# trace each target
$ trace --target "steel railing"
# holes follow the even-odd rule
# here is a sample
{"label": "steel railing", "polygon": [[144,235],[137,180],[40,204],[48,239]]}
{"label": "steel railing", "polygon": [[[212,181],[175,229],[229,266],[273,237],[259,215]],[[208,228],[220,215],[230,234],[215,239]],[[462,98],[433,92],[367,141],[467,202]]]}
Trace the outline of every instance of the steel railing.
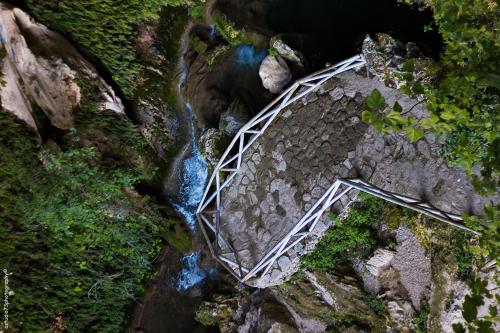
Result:
{"label": "steel railing", "polygon": [[[317,89],[325,82],[335,76],[352,69],[365,65],[365,61],[361,55],[357,55],[335,65],[322,70],[297,81],[275,99],[239,130],[215,167],[196,212],[197,219],[211,252],[215,259],[240,281],[244,283],[258,274],[262,276],[266,275],[277,259],[306,237],[313,230],[323,213],[332,205],[351,190],[356,189],[372,194],[390,202],[413,209],[454,226],[474,232],[463,225],[462,220],[459,216],[443,212],[427,203],[405,196],[385,191],[359,179],[338,179],[334,183],[315,204],[294,226],[281,241],[265,254],[255,266],[249,268],[242,266],[238,256],[238,252],[233,246],[222,234],[220,230],[221,204],[221,191],[228,186],[241,168],[243,155],[247,150],[265,131],[280,112],[287,107]],[[209,232],[214,236],[211,238]]]}

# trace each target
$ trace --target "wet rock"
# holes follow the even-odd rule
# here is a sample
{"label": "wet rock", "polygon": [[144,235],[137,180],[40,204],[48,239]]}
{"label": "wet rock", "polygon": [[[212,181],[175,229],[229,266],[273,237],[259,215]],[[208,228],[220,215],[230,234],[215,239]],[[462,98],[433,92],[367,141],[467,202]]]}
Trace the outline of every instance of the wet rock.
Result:
{"label": "wet rock", "polygon": [[251,119],[251,115],[248,109],[244,103],[237,97],[230,105],[227,110],[222,113],[220,119],[219,125],[219,129],[226,134],[231,137],[237,134],[238,130],[244,125]]}
{"label": "wet rock", "polygon": [[154,99],[150,97],[151,98],[139,98],[136,102],[137,113],[141,122],[140,131],[160,157],[165,157],[173,146],[179,139],[181,128],[181,120],[176,113],[172,112],[163,102]]}
{"label": "wet rock", "polygon": [[19,9],[0,3],[0,48],[6,50],[6,54],[1,63],[1,69],[5,83],[0,92],[2,107],[11,112],[34,130],[38,132],[38,121],[35,115],[35,108],[41,109],[45,114],[53,126],[63,130],[69,130],[74,127],[74,111],[81,103],[81,79],[91,82],[96,89],[95,93],[98,99],[97,109],[101,111],[108,110],[124,116],[124,108],[120,99],[115,94],[113,90],[98,74],[94,66],[84,59],[78,51],[61,35],[36,22],[27,14]]}
{"label": "wet rock", "polygon": [[278,93],[290,82],[292,77],[291,72],[288,66],[284,60],[281,56],[267,56],[263,61],[260,67],[259,71],[259,75],[262,81],[263,86],[267,89],[272,93]]}
{"label": "wet rock", "polygon": [[206,326],[214,326],[218,325],[222,333],[223,332],[231,332],[232,326],[229,322],[230,318],[233,316],[237,306],[236,299],[231,296],[219,294],[214,294],[210,299],[203,302],[198,308],[196,312],[195,319],[199,322]]}
{"label": "wet rock", "polygon": [[393,325],[393,328],[400,332],[405,333],[414,332],[415,328],[412,322],[412,319],[415,313],[414,309],[410,303],[402,300],[395,300],[387,302],[386,308],[388,315]]}
{"label": "wet rock", "polygon": [[[232,107],[238,107],[238,112],[243,111],[241,105],[232,105],[238,98],[245,106],[252,116],[263,108],[271,97],[270,93],[262,86],[262,82],[258,74],[260,64],[258,60],[259,52],[250,46],[246,46],[247,51],[250,47],[249,52],[242,52],[239,47],[229,49],[222,59],[211,67],[207,64],[207,54],[198,54],[195,59],[188,63],[189,69],[183,93],[185,99],[192,106],[193,112],[197,115],[198,127],[219,127],[222,114]],[[239,123],[244,119],[236,118]]]}
{"label": "wet rock", "polygon": [[201,151],[211,171],[215,167],[226,148],[229,140],[229,138],[225,133],[213,128],[210,128],[204,132],[200,138],[200,145]]}
{"label": "wet rock", "polygon": [[285,59],[295,64],[300,67],[304,67],[304,58],[303,54],[299,51],[295,50],[289,46],[278,36],[271,37],[270,44],[271,48],[275,49],[277,53]]}

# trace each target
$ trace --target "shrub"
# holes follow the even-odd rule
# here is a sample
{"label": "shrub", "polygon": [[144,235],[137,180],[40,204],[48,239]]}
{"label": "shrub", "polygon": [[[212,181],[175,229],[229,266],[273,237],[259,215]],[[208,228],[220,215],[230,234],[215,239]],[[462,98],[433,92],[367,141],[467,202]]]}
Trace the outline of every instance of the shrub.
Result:
{"label": "shrub", "polygon": [[371,234],[371,226],[375,223],[380,221],[383,210],[384,202],[375,197],[362,193],[359,196],[359,202],[352,205],[346,218],[342,220],[333,215],[330,217],[334,223],[334,226],[328,230],[317,245],[314,251],[310,254],[301,258],[301,262],[306,268],[313,269],[323,269],[332,270],[343,260],[347,260],[360,253],[363,249],[370,248],[376,244]]}
{"label": "shrub", "polygon": [[427,305],[424,305],[419,312],[414,315],[412,321],[415,326],[417,333],[426,333],[427,331],[427,324],[429,313],[429,309]]}
{"label": "shrub", "polygon": [[383,301],[379,298],[375,296],[371,295],[365,295],[363,299],[366,304],[378,315],[380,316],[384,316],[385,314],[385,309]]}
{"label": "shrub", "polygon": [[[42,149],[30,133],[8,112],[0,109],[0,215],[2,219],[0,226],[0,266],[13,273],[10,278],[10,288],[15,292],[10,298],[10,318],[17,320],[10,325],[14,331],[29,332],[46,332],[54,317],[61,318],[68,332],[118,332],[124,327],[126,309],[137,294],[142,293],[142,283],[149,273],[152,260],[160,248],[160,237],[167,224],[158,207],[149,198],[142,198],[133,191],[134,185],[145,177],[137,161],[146,157],[136,149],[143,144],[125,144],[136,139],[137,131],[126,119],[110,115],[95,119],[83,115],[93,110],[87,105],[91,109],[82,108],[78,117],[83,125],[75,131],[81,135],[90,127],[104,130],[124,148],[111,156],[99,146],[84,146],[73,137],[68,137],[62,148]],[[101,127],[93,123],[102,120]]]}

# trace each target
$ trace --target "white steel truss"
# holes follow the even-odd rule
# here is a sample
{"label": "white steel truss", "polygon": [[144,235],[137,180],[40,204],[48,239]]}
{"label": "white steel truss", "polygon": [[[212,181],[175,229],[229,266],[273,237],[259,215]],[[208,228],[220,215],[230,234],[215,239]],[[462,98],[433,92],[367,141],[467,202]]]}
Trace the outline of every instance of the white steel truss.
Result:
{"label": "white steel truss", "polygon": [[460,216],[443,212],[429,204],[416,199],[382,190],[359,179],[338,179],[315,204],[295,225],[281,241],[275,246],[253,267],[243,267],[239,261],[237,252],[229,241],[224,237],[220,231],[221,201],[221,190],[228,186],[240,169],[243,156],[245,152],[269,126],[279,113],[288,106],[320,87],[323,83],[335,76],[352,69],[365,65],[365,61],[361,55],[357,55],[335,65],[322,70],[297,81],[287,89],[240,129],[224,153],[214,169],[196,213],[197,219],[211,252],[215,259],[240,281],[245,282],[254,277],[266,275],[277,259],[306,237],[312,231],[323,214],[327,209],[352,189],[360,190],[396,204],[418,211],[439,220],[470,231],[475,232],[464,226]]}

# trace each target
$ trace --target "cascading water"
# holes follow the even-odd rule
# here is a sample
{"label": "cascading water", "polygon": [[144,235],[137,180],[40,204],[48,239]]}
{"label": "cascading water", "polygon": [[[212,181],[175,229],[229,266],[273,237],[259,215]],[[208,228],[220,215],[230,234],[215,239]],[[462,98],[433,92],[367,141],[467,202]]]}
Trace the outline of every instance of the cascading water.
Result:
{"label": "cascading water", "polygon": [[183,257],[182,260],[184,267],[179,274],[176,283],[176,288],[179,292],[183,292],[196,285],[203,281],[207,277],[207,273],[198,266],[198,261],[201,255],[197,252],[195,252],[190,254]]}
{"label": "cascading water", "polygon": [[206,163],[203,158],[199,149],[199,145],[196,138],[194,124],[195,120],[190,104],[186,103],[185,106],[189,113],[188,117],[190,120],[190,129],[191,153],[189,157],[183,161],[181,189],[177,201],[173,205],[184,217],[190,229],[194,231],[196,224],[195,213],[198,205],[202,198],[207,180],[208,176],[208,168]]}
{"label": "cascading water", "polygon": [[[181,171],[182,176],[179,195],[172,204],[175,209],[184,217],[187,224],[193,233],[196,229],[196,209],[203,196],[208,176],[208,167],[202,156],[200,151],[195,128],[196,119],[190,103],[183,103],[186,111],[188,112],[187,116],[189,135],[189,142],[183,150],[182,155],[191,147],[191,154],[184,159]],[[184,265],[175,282],[177,291],[183,292],[193,287],[198,285],[207,277],[207,273],[198,266],[198,261],[201,255],[199,252],[193,252],[186,255],[181,259]],[[178,96],[182,100],[182,89],[187,77],[188,68],[184,62],[183,57],[180,57],[180,62],[181,74],[178,87]],[[215,29],[212,34],[215,36]]]}
{"label": "cascading water", "polygon": [[[195,121],[191,106],[187,102],[185,106],[189,113],[191,138],[191,155],[183,161],[181,189],[178,198],[178,203],[172,204],[184,218],[190,229],[194,231],[196,227],[196,222],[195,213],[198,205],[202,198],[207,180],[208,174],[208,170],[207,165],[201,154],[195,133],[194,124]],[[206,278],[207,273],[198,266],[198,261],[200,257],[200,252],[194,252],[182,257],[184,267],[178,276],[176,284],[177,290],[181,292],[199,284]]]}

